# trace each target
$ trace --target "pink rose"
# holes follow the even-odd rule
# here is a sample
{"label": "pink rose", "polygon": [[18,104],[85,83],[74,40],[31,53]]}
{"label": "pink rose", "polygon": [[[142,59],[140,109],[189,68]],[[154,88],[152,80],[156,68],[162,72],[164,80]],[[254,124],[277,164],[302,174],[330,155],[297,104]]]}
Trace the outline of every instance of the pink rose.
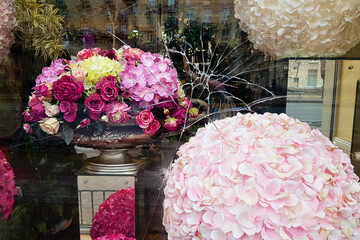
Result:
{"label": "pink rose", "polygon": [[106,110],[105,110],[109,121],[114,123],[118,123],[125,124],[126,122],[129,118],[129,116],[126,111],[130,110],[131,108],[125,103],[120,103],[115,101],[106,106]]}
{"label": "pink rose", "polygon": [[144,133],[148,135],[152,135],[156,133],[157,131],[161,126],[158,120],[154,120],[153,123],[150,124],[147,128],[143,129]]}
{"label": "pink rose", "polygon": [[82,83],[75,80],[73,76],[64,75],[61,78],[54,82],[53,86],[54,98],[60,101],[74,101],[78,100],[81,96],[84,90],[84,87]]}
{"label": "pink rose", "polygon": [[32,128],[31,128],[30,124],[26,123],[24,124],[23,125],[23,129],[24,129],[26,133],[28,133],[32,134],[33,132]]}
{"label": "pink rose", "polygon": [[58,133],[58,132],[60,125],[59,121],[55,118],[46,118],[39,121],[40,128],[41,128],[45,133],[53,135]]}
{"label": "pink rose", "polygon": [[89,125],[90,121],[90,119],[86,118],[87,119],[83,119],[80,123],[79,126],[83,128],[84,128]]}
{"label": "pink rose", "polygon": [[52,89],[52,85],[48,83],[44,83],[39,86],[36,86],[32,88],[36,91],[34,93],[36,97],[43,97],[43,99],[48,100],[50,100],[52,97],[53,93]]}
{"label": "pink rose", "polygon": [[104,110],[105,106],[105,102],[99,94],[95,93],[93,93],[93,94],[86,98],[84,102],[85,106],[89,113],[89,117],[94,120],[98,120],[99,119],[101,114]]}
{"label": "pink rose", "polygon": [[57,116],[60,112],[59,106],[57,105],[47,105],[49,106],[45,106],[45,114],[49,117],[53,117]]}
{"label": "pink rose", "polygon": [[169,132],[173,132],[176,131],[178,125],[177,122],[178,120],[175,118],[170,117],[166,119],[164,124],[164,128],[168,130]]}
{"label": "pink rose", "polygon": [[76,81],[83,82],[85,80],[86,76],[87,73],[85,69],[81,68],[76,68],[71,71],[72,75]]}
{"label": "pink rose", "polygon": [[115,100],[118,95],[119,88],[116,85],[116,81],[115,77],[114,77],[110,75],[110,76],[102,78],[95,86],[95,90],[96,92],[100,92],[101,97],[106,101],[111,101]]}
{"label": "pink rose", "polygon": [[59,105],[60,110],[63,114],[64,120],[66,120],[68,122],[73,122],[75,120],[76,116],[76,112],[78,108],[76,103],[67,101],[64,101],[60,102],[60,107]]}
{"label": "pink rose", "polygon": [[149,125],[154,121],[154,117],[151,111],[147,109],[139,113],[136,117],[136,124],[143,128],[143,129],[148,128]]}
{"label": "pink rose", "polygon": [[102,50],[99,48],[92,48],[90,49],[84,49],[80,51],[77,55],[78,59],[83,60],[90,58],[91,57],[95,55],[93,54],[97,54]]}

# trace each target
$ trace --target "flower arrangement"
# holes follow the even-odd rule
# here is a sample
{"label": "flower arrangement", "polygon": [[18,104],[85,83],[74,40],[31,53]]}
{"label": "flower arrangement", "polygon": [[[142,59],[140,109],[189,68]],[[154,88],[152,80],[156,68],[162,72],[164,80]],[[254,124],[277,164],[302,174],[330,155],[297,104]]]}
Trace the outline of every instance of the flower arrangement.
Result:
{"label": "flower arrangement", "polygon": [[321,1],[311,0],[303,1],[297,0],[291,1],[235,0],[235,17],[239,19],[242,30],[248,33],[249,40],[253,43],[255,48],[274,58],[289,57],[309,57],[314,56],[333,57],[343,55],[360,41],[360,2],[349,0],[333,0]]}
{"label": "flower arrangement", "polygon": [[14,179],[14,175],[13,170],[11,166],[7,161],[3,153],[0,150],[0,217],[4,217],[5,220],[7,220],[12,211],[14,200],[14,195],[18,194],[17,193],[17,190],[15,186]]}
{"label": "flower arrangement", "polygon": [[0,3],[0,63],[10,52],[10,48],[13,43],[15,42],[13,30],[17,24],[15,16],[15,11],[16,13],[14,0],[2,0]]}
{"label": "flower arrangement", "polygon": [[137,240],[134,238],[127,237],[122,234],[112,234],[110,235],[102,236],[95,239],[96,240]]}
{"label": "flower arrangement", "polygon": [[165,195],[163,223],[168,233],[169,239],[262,239],[266,240],[281,239],[358,239],[360,235],[360,192],[359,179],[354,172],[348,156],[335,146],[317,130],[313,130],[306,124],[282,114],[239,114],[234,117],[216,121],[198,130],[197,134],[187,143],[181,146],[178,152],[178,158],[167,175],[167,183],[164,191]]}
{"label": "flower arrangement", "polygon": [[110,195],[99,207],[99,211],[95,215],[92,221],[92,226],[90,230],[90,236],[94,239],[107,235],[107,238],[103,239],[118,239],[119,236],[116,234],[121,234],[127,237],[126,239],[132,239],[134,236],[135,224],[134,226],[135,216],[135,191],[133,187],[128,187],[128,188],[120,190]]}
{"label": "flower arrangement", "polygon": [[25,122],[24,129],[28,132],[33,132],[32,127],[36,125],[40,126],[41,130],[48,134],[57,134],[62,126],[63,136],[74,136],[63,132],[76,127],[83,128],[95,121],[101,121],[121,124],[125,124],[130,119],[135,119],[138,126],[142,128],[144,133],[150,135],[160,132],[172,132],[182,129],[187,119],[198,115],[198,111],[185,96],[177,77],[176,69],[172,67],[171,61],[158,55],[125,46],[118,50],[84,49],[78,53],[76,61],[70,61],[63,59],[54,60],[49,67],[43,68],[42,72],[36,79],[36,85],[32,94],[29,98],[28,107],[23,114]]}

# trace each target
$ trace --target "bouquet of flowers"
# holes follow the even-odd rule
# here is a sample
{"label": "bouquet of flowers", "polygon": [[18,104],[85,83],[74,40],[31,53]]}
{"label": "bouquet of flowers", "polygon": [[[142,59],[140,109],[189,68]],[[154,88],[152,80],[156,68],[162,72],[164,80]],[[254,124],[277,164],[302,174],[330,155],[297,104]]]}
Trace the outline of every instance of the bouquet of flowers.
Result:
{"label": "bouquet of flowers", "polygon": [[188,118],[196,117],[199,109],[193,108],[189,99],[185,95],[177,78],[177,73],[170,60],[154,54],[125,46],[117,50],[85,49],[79,52],[75,61],[69,61],[65,59],[59,59],[51,63],[50,67],[45,67],[37,78],[33,93],[29,98],[28,106],[23,115],[25,121],[24,128],[27,132],[33,133],[33,127],[37,125],[47,134],[58,134],[61,129],[66,142],[71,142],[74,128],[84,128],[93,122],[101,121],[121,124],[125,124],[130,119],[134,119],[143,132],[150,135],[160,132],[174,132],[183,128]]}

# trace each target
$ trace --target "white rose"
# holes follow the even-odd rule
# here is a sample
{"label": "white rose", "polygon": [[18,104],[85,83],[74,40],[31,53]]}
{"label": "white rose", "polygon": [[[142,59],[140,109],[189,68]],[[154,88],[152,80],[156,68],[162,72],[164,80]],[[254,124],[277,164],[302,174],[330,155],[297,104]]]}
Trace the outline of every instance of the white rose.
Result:
{"label": "white rose", "polygon": [[48,105],[46,106],[45,107],[45,113],[48,117],[52,117],[57,116],[60,112],[59,106],[57,105]]}
{"label": "white rose", "polygon": [[41,129],[48,134],[55,135],[53,134],[57,134],[59,129],[60,125],[59,121],[55,118],[46,118],[39,121],[40,125],[39,123]]}

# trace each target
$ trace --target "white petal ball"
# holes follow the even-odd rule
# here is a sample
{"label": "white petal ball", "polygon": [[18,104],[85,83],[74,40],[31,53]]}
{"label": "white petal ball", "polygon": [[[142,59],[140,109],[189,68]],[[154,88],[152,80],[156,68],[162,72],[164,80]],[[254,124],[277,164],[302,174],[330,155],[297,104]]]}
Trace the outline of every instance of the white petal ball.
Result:
{"label": "white petal ball", "polygon": [[356,0],[235,0],[235,17],[239,19],[239,23],[243,31],[247,32],[249,40],[253,43],[255,48],[274,58],[291,57],[309,57],[313,56],[330,57],[341,56],[360,41],[360,1]]}

